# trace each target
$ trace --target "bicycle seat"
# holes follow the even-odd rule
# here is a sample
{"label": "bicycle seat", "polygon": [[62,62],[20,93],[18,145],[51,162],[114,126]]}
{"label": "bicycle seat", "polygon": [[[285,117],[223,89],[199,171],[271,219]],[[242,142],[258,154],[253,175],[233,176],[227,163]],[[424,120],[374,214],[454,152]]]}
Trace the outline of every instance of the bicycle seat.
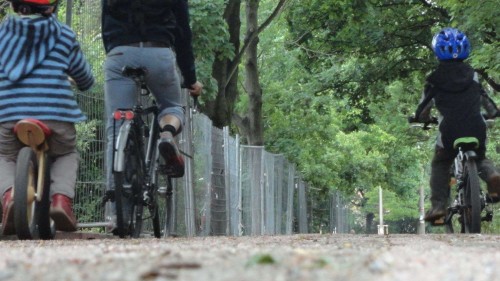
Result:
{"label": "bicycle seat", "polygon": [[140,67],[136,68],[128,66],[124,66],[122,70],[122,74],[127,77],[135,78],[136,77],[144,77],[147,73],[148,72],[146,68],[144,67]]}
{"label": "bicycle seat", "polygon": [[14,132],[22,143],[29,146],[37,146],[45,142],[46,138],[51,135],[51,131],[49,127],[41,121],[36,119],[25,119],[18,121],[14,127]]}
{"label": "bicycle seat", "polygon": [[459,138],[454,141],[453,146],[456,149],[461,148],[464,150],[474,150],[478,148],[479,146],[479,140],[475,137],[461,137],[463,138]]}

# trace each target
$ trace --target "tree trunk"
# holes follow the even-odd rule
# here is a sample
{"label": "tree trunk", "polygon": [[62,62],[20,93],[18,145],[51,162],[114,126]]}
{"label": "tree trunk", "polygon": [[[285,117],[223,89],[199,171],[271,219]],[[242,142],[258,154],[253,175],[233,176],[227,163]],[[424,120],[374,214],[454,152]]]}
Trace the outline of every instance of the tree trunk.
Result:
{"label": "tree trunk", "polygon": [[[232,112],[233,112],[235,102],[238,96],[237,82],[238,78],[238,69],[236,68],[233,74],[230,73],[233,68],[233,65],[239,63],[239,58],[234,57],[232,60],[228,59],[221,60],[217,59],[215,60],[212,67],[212,76],[217,82],[219,89],[215,100],[207,102],[202,111],[212,120],[214,126],[221,128],[230,124]],[[240,15],[241,0],[231,0],[226,7],[224,14],[225,20],[228,25],[230,43],[234,46],[235,52],[238,52],[240,47],[240,30],[241,26]]]}
{"label": "tree trunk", "polygon": [[249,144],[252,145],[263,145],[264,143],[263,139],[262,112],[262,91],[259,80],[258,59],[258,44],[259,42],[258,35],[254,34],[258,32],[258,16],[259,0],[248,0],[246,6],[246,17],[247,23],[246,40],[251,40],[246,51],[246,56],[245,69],[246,73],[245,82],[245,88],[249,97],[248,112],[246,118],[248,121],[248,126],[247,131],[250,133],[246,136]]}
{"label": "tree trunk", "polygon": [[[246,15],[247,27],[245,40],[243,46],[240,47],[240,30],[241,26],[240,15],[241,0],[232,0],[227,4],[224,16],[228,26],[230,37],[230,41],[234,47],[236,55],[232,60],[216,60],[213,65],[212,70],[212,75],[218,82],[219,91],[215,100],[207,102],[202,111],[209,116],[215,126],[220,128],[234,123],[238,127],[239,131],[243,138],[246,138],[248,143],[254,145],[263,145],[262,97],[262,91],[259,80],[259,73],[257,59],[258,41],[258,34],[264,30],[282,10],[289,0],[279,0],[275,8],[268,18],[263,22],[261,26],[258,26],[258,16],[259,0],[250,0],[246,1]],[[239,95],[237,84],[239,75],[238,67],[244,55],[246,56],[245,69],[246,73],[245,82],[246,91],[249,96],[249,105],[247,115],[242,117],[234,113],[234,107]]]}

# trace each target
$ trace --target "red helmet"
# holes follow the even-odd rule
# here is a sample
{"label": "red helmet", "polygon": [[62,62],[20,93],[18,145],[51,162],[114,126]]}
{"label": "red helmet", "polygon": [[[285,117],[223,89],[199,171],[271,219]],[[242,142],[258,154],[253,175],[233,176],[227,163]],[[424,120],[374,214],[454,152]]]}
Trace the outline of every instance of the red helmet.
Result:
{"label": "red helmet", "polygon": [[23,14],[34,14],[38,13],[46,16],[50,16],[55,9],[53,7],[57,8],[58,0],[7,0],[12,3],[15,12]]}
{"label": "red helmet", "polygon": [[53,6],[57,4],[58,0],[9,0],[10,2],[22,4],[22,3],[27,4],[29,4],[39,6]]}

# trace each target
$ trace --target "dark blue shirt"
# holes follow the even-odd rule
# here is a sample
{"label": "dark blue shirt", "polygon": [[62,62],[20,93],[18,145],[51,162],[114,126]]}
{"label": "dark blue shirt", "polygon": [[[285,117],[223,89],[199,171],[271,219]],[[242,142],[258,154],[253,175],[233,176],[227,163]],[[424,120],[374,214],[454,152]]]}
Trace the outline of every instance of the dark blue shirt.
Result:
{"label": "dark blue shirt", "polygon": [[[187,0],[149,0],[147,4],[141,4],[141,1],[129,0],[131,1],[116,1],[102,0],[102,33],[104,46],[107,53],[112,49],[116,47],[141,42],[158,42],[175,48],[178,64],[184,78],[184,83],[188,86],[193,84],[197,81],[195,69],[193,49],[192,48],[192,34],[189,22],[189,10]],[[108,6],[107,2],[118,2],[112,7]]]}

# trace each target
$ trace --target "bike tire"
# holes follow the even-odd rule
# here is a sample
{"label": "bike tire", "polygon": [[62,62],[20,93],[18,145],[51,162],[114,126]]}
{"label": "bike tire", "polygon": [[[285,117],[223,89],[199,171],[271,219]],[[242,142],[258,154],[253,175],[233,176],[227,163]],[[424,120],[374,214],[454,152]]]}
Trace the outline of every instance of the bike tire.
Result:
{"label": "bike tire", "polygon": [[165,207],[165,226],[164,235],[165,237],[169,237],[173,235],[173,216],[172,218],[173,210],[173,186],[172,179],[171,177],[167,177],[167,187],[165,201],[166,206]]}
{"label": "bike tire", "polygon": [[466,178],[465,184],[464,197],[465,203],[463,215],[463,222],[466,233],[481,233],[481,208],[480,187],[480,183],[476,164],[474,160],[468,160],[465,164],[464,175],[465,180]]}
{"label": "bike tire", "polygon": [[[154,237],[159,238],[161,237],[161,230],[158,205],[158,196],[157,192],[158,182],[158,153],[157,149],[153,149],[149,166],[144,163],[144,167],[143,171],[148,173],[149,179],[149,183],[146,183],[144,177],[140,177],[140,182],[138,182],[138,194],[141,195],[136,206],[135,220],[136,220],[134,232],[134,237],[138,238],[142,233],[146,218],[151,221]],[[146,215],[144,207],[147,207],[147,213]],[[149,230],[149,223],[145,225]],[[157,146],[153,143],[153,147]],[[146,155],[146,150],[144,152]]]}
{"label": "bike tire", "polygon": [[38,235],[36,232],[36,220],[35,215],[36,211],[35,198],[36,191],[37,173],[38,166],[35,153],[30,147],[23,147],[20,151],[17,158],[15,180],[14,185],[15,189],[14,194],[14,222],[16,234],[19,239],[24,240],[35,239]]}
{"label": "bike tire", "polygon": [[131,227],[133,231],[131,236],[134,238],[138,238],[141,236],[143,225],[144,207],[142,189],[142,183],[141,185],[142,180],[138,181],[137,177],[133,186],[134,202],[134,209],[131,215],[133,219],[131,223]]}
{"label": "bike tire", "polygon": [[124,238],[128,236],[135,237],[139,237],[142,230],[142,186],[144,170],[143,159],[143,150],[141,146],[133,127],[129,133],[124,151],[125,155],[125,163],[124,172],[114,172],[115,188],[115,205],[117,220],[116,231],[119,237]]}
{"label": "bike tire", "polygon": [[152,179],[152,183],[149,191],[152,197],[151,203],[148,207],[151,217],[152,221],[153,233],[155,238],[161,238],[161,226],[159,212],[159,206],[158,202],[159,198],[158,192],[159,182],[158,184],[159,176],[159,169],[158,171],[159,165],[159,152],[156,145],[153,153],[152,158],[153,159],[149,168],[150,174],[150,179]]}
{"label": "bike tire", "polygon": [[55,225],[53,221],[50,217],[50,206],[51,202],[50,197],[50,168],[49,161],[45,158],[45,167],[44,185],[42,197],[41,201],[36,203],[39,207],[36,208],[37,212],[35,213],[38,230],[39,238],[45,240],[54,239],[56,232]]}
{"label": "bike tire", "polygon": [[114,234],[119,236],[121,238],[125,238],[125,229],[123,215],[123,205],[122,196],[123,192],[124,174],[123,172],[114,172],[114,180],[115,184],[114,189],[115,194],[114,198],[115,202],[116,226],[114,230]]}

